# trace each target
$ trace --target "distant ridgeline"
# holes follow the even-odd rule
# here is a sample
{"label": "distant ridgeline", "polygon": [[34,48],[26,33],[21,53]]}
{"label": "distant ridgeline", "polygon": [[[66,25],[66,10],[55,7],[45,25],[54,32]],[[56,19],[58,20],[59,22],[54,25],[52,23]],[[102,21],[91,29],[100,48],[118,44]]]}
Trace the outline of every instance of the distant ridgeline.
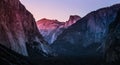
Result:
{"label": "distant ridgeline", "polygon": [[[59,56],[68,57],[97,57],[106,58],[104,57],[105,55],[103,54],[107,53],[107,55],[106,55],[108,60],[110,60],[114,61],[118,60],[117,57],[119,57],[120,59],[120,55],[116,56],[117,53],[115,51],[115,56],[114,54],[114,50],[112,50],[117,47],[115,47],[113,46],[115,45],[117,46],[118,50],[117,49],[118,53],[120,53],[120,51],[118,51],[119,50],[120,50],[119,42],[120,44],[119,40],[120,34],[119,36],[120,31],[119,26],[119,22],[118,24],[120,18],[118,15],[117,19],[118,17],[118,20],[115,20],[117,15],[117,11],[118,12],[120,8],[120,4],[118,4],[108,7],[100,9],[96,11],[94,11],[90,13],[76,22],[76,23],[72,25],[63,31],[63,33],[59,35],[55,42],[50,46],[54,49],[54,52],[58,53]],[[112,32],[108,32],[111,30],[112,29]],[[117,23],[115,23],[116,21],[117,21]],[[117,25],[118,27],[118,28],[116,27]],[[118,42],[118,47],[117,45]],[[112,53],[111,55],[109,54]],[[110,56],[112,56],[113,54],[113,57]],[[109,28],[110,26],[111,28]],[[111,48],[112,45],[112,49]],[[114,58],[116,59],[113,59]]]}
{"label": "distant ridgeline", "polygon": [[52,44],[61,33],[70,26],[77,22],[77,21],[81,19],[82,18],[77,15],[71,15],[68,21],[64,22],[60,22],[57,20],[52,20],[46,19],[44,18],[38,21],[37,22],[37,26],[40,32],[48,43],[51,44]]}
{"label": "distant ridgeline", "polygon": [[[49,20],[45,19],[39,20],[42,22],[37,22],[37,26],[36,24],[32,14],[28,11],[26,9],[20,2],[19,0],[0,0],[0,65],[51,65],[101,65],[116,65],[116,63],[119,63],[120,59],[120,4],[118,4],[108,7],[100,9],[96,11],[94,11],[85,16],[86,17],[81,18],[78,16],[70,16],[70,20],[65,23],[56,21],[58,20]],[[48,42],[53,44],[49,45]],[[38,29],[37,27],[38,24]]]}

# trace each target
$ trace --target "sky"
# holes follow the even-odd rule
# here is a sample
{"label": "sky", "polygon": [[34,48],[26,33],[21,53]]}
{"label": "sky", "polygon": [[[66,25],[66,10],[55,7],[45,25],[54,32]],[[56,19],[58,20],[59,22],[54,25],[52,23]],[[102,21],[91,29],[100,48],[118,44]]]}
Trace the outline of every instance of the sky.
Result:
{"label": "sky", "polygon": [[82,17],[84,17],[84,16],[92,11],[94,11],[101,8],[113,5],[114,4],[120,3],[120,0],[20,0],[25,7],[31,12],[36,20],[36,21],[41,19],[43,18],[52,19],[56,19],[62,22],[64,22],[68,20],[70,15],[78,15]]}

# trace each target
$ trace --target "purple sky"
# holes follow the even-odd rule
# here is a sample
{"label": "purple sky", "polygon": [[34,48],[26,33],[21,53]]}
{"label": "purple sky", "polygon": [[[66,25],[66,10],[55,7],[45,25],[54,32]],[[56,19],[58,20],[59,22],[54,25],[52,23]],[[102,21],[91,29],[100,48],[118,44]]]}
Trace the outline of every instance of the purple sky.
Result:
{"label": "purple sky", "polygon": [[70,15],[78,15],[82,17],[86,15],[86,14],[90,12],[98,9],[101,8],[108,6],[110,6],[117,3],[120,3],[120,0],[20,0],[25,6],[34,16],[36,20],[38,20],[42,18],[55,19],[56,19],[62,22],[63,21],[69,20],[68,19]]}

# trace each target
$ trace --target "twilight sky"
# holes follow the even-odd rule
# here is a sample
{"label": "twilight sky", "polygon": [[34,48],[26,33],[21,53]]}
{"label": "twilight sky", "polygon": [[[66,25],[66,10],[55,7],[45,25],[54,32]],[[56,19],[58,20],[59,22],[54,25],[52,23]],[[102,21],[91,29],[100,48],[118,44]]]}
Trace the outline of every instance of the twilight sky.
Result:
{"label": "twilight sky", "polygon": [[20,0],[25,6],[34,16],[36,20],[36,21],[41,19],[41,18],[56,19],[62,22],[65,21],[67,21],[70,15],[78,15],[82,17],[89,13],[90,12],[98,9],[101,8],[108,6],[110,6],[117,3],[120,3],[120,0]]}

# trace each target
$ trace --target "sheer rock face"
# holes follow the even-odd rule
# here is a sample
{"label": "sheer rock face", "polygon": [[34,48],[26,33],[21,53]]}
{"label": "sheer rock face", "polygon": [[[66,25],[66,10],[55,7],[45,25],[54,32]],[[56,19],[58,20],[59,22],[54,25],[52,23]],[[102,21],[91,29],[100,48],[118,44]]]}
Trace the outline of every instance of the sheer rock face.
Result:
{"label": "sheer rock face", "polygon": [[64,25],[64,22],[60,22],[56,20],[42,19],[38,21],[37,24],[39,30],[41,34],[42,34],[46,41],[48,41],[49,44],[51,44],[57,37],[61,32]]}
{"label": "sheer rock face", "polygon": [[94,11],[90,13],[78,21],[67,29],[61,34],[59,35],[57,39],[51,46],[55,51],[57,53],[60,55],[67,55],[65,56],[71,55],[76,56],[85,55],[89,56],[87,55],[103,55],[101,54],[103,50],[101,49],[103,48],[105,44],[104,43],[106,36],[108,32],[109,24],[114,21],[115,18],[118,10],[120,9],[120,4],[116,4],[118,5],[113,5],[113,6],[100,9],[96,11]]}
{"label": "sheer rock face", "polygon": [[65,26],[63,27],[67,28],[75,23],[79,20],[81,19],[81,17],[77,15],[71,15],[68,21],[65,22]]}
{"label": "sheer rock face", "polygon": [[53,20],[45,19],[45,18],[38,21],[37,24],[38,27],[41,34],[42,34],[46,41],[48,41],[48,43],[52,44],[56,39],[58,35],[60,35],[64,30],[65,29],[72,25],[73,24],[80,19],[80,17],[76,15],[71,15],[68,21],[66,22],[60,22],[57,20]]}
{"label": "sheer rock face", "polygon": [[23,5],[18,1],[20,0],[0,0],[0,44],[1,44],[19,53],[24,55],[28,55],[26,48],[26,44],[24,43],[31,43],[36,42],[40,43],[39,45],[40,47],[42,43],[44,46],[44,43],[46,43],[43,39],[38,30],[34,19],[31,13],[27,11]]}
{"label": "sheer rock face", "polygon": [[119,62],[120,58],[120,11],[119,9],[116,19],[115,17],[115,21],[110,24],[109,29],[108,36],[107,34],[105,45],[105,55],[107,62]]}

